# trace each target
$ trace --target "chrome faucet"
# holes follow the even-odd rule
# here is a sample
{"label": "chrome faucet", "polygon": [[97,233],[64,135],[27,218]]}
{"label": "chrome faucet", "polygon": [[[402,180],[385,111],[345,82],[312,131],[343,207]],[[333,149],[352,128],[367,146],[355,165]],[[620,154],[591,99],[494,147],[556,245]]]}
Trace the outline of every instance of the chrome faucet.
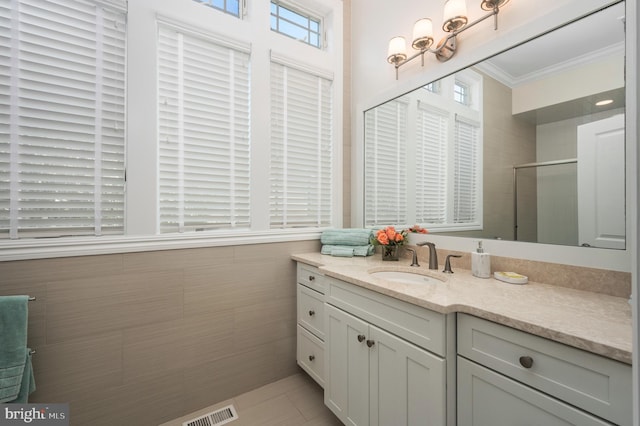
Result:
{"label": "chrome faucet", "polygon": [[425,245],[429,247],[429,269],[432,270],[437,270],[438,268],[438,264],[437,253],[436,248],[434,243],[428,242],[422,242],[415,244],[418,246],[425,246]]}

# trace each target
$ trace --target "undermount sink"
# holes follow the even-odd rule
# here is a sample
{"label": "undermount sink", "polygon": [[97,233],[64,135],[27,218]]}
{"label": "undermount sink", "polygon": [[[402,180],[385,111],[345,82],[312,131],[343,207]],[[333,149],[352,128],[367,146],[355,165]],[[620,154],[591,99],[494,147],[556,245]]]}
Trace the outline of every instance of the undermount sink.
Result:
{"label": "undermount sink", "polygon": [[380,278],[390,281],[406,284],[433,284],[440,283],[441,280],[432,277],[417,273],[401,271],[373,271],[368,273],[373,277]]}

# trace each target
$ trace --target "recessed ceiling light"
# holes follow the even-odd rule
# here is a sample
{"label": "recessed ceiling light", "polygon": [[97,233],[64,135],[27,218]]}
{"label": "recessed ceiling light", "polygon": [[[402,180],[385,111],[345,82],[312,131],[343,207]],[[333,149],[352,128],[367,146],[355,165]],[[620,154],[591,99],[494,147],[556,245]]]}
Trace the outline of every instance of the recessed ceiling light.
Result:
{"label": "recessed ceiling light", "polygon": [[609,99],[608,100],[604,100],[596,102],[595,106],[601,106],[608,105],[614,102],[612,101],[614,100]]}

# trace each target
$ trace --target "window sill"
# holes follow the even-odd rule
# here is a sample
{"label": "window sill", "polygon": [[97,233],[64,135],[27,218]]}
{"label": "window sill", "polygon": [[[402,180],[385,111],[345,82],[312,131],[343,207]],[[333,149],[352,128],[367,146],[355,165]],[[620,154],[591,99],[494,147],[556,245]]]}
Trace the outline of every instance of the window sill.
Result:
{"label": "window sill", "polygon": [[0,242],[0,262],[7,261],[110,254],[151,251],[194,248],[258,244],[311,240],[319,239],[321,231],[314,229],[297,230],[254,232],[241,235],[237,233],[222,235],[191,235],[180,234],[145,236],[115,236],[93,237],[76,237],[52,239],[30,239],[15,241],[6,241]]}

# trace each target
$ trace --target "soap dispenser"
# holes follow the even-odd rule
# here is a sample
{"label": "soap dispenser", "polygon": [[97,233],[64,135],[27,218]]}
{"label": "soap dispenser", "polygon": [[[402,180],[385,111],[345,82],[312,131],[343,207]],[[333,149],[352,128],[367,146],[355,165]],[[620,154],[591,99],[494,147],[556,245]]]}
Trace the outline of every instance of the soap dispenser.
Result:
{"label": "soap dispenser", "polygon": [[489,254],[484,252],[482,245],[482,241],[478,241],[478,246],[475,252],[471,252],[471,261],[472,275],[476,277],[483,278],[490,278],[491,274],[490,258]]}

